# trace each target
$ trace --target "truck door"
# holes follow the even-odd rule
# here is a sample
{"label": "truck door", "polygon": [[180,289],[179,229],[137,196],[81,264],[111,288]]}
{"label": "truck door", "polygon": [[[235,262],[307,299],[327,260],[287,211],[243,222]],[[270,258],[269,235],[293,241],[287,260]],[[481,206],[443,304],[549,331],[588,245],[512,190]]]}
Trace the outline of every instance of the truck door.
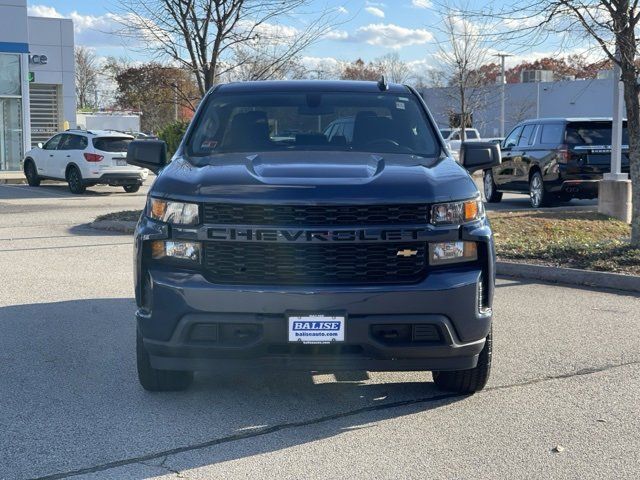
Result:
{"label": "truck door", "polygon": [[532,163],[535,163],[534,137],[537,131],[537,124],[528,124],[524,126],[517,145],[517,151],[512,154],[512,160],[514,172],[513,188],[520,191],[528,191],[529,173]]}
{"label": "truck door", "polygon": [[494,169],[494,180],[497,186],[501,189],[508,190],[513,189],[513,185],[515,181],[515,173],[513,161],[513,157],[514,153],[518,153],[518,142],[523,129],[523,126],[517,126],[510,132],[501,145],[502,157],[502,163]]}

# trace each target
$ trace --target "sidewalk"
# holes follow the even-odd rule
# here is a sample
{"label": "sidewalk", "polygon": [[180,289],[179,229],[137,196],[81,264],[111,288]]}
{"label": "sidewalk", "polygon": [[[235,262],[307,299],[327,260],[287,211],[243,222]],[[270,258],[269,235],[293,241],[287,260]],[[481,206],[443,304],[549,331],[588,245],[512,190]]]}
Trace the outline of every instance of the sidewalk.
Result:
{"label": "sidewalk", "polygon": [[0,184],[20,184],[25,183],[25,177],[23,171],[0,171]]}

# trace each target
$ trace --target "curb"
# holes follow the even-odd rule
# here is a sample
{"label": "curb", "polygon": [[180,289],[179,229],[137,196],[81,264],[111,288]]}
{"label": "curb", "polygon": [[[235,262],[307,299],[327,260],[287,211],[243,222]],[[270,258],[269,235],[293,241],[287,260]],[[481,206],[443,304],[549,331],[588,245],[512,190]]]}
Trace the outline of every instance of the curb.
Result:
{"label": "curb", "polygon": [[14,179],[0,178],[0,184],[19,185],[23,185],[27,182],[23,179]]}
{"label": "curb", "polygon": [[611,289],[630,292],[640,292],[640,276],[615,273],[586,270],[511,262],[498,261],[496,265],[496,275],[546,281],[546,282],[580,286],[584,286]]}
{"label": "curb", "polygon": [[89,227],[96,229],[103,230],[119,232],[128,234],[132,234],[134,233],[137,222],[133,221],[109,220],[100,220],[89,223]]}

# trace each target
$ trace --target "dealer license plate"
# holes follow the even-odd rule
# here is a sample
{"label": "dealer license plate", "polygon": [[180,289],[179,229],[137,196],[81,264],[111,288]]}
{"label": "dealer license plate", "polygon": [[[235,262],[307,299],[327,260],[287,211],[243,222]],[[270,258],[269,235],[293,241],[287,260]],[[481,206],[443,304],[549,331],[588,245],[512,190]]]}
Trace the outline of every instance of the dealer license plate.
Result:
{"label": "dealer license plate", "polygon": [[288,316],[288,337],[290,342],[299,342],[307,344],[323,344],[335,342],[343,342],[345,337],[345,316],[310,315],[305,315],[301,316]]}

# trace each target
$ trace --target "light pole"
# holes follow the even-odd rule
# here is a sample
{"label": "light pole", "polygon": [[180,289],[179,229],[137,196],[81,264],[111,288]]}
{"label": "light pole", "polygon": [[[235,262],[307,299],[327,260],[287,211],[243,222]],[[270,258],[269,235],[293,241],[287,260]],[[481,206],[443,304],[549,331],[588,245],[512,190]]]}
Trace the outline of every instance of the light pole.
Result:
{"label": "light pole", "polygon": [[505,86],[506,82],[505,69],[505,58],[513,55],[500,52],[499,54],[494,54],[494,56],[500,57],[501,61],[501,104],[500,127],[500,137],[504,138],[505,134]]}
{"label": "light pole", "polygon": [[621,81],[621,69],[619,64],[620,54],[616,47],[616,61],[613,66],[612,77],[612,130],[611,153],[611,165],[610,172],[603,175],[603,179],[598,183],[598,212],[607,215],[620,219],[631,224],[632,214],[632,190],[630,181],[627,174],[621,172],[622,139],[624,99],[624,87]]}
{"label": "light pole", "polygon": [[[621,173],[622,137],[624,99],[624,88],[621,81],[621,69],[618,63],[614,62],[612,74],[612,89],[613,97],[612,102],[613,106],[612,125],[611,165],[610,173],[605,173],[603,177],[607,180],[627,180],[629,175]],[[620,60],[620,54],[617,48],[615,54],[617,60]]]}

